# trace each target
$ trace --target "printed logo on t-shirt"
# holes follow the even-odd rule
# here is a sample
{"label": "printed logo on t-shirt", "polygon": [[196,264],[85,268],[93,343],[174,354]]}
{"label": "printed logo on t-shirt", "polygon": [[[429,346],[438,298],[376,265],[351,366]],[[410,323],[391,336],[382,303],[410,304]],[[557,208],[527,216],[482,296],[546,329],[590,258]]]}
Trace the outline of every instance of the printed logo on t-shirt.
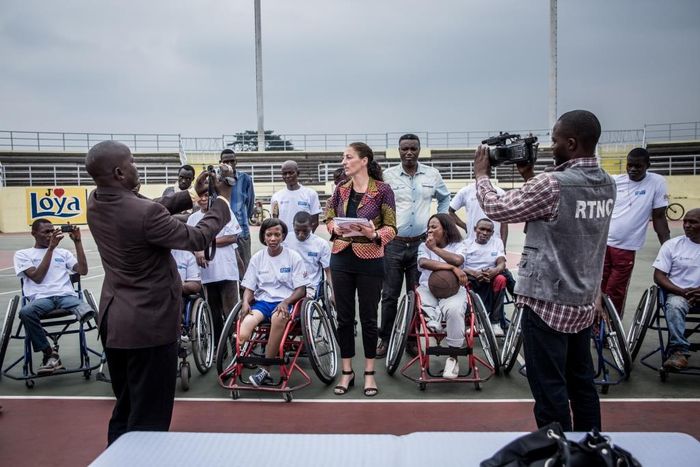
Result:
{"label": "printed logo on t-shirt", "polygon": [[497,256],[498,252],[494,251],[495,252],[491,252],[491,256],[493,257]]}
{"label": "printed logo on t-shirt", "polygon": [[636,190],[634,193],[635,196],[645,195],[646,194],[646,190],[644,189],[640,190]]}
{"label": "printed logo on t-shirt", "polygon": [[308,251],[307,256],[312,257],[318,257],[319,254],[316,252],[309,252]]}
{"label": "printed logo on t-shirt", "polygon": [[58,258],[54,258],[54,261],[58,263],[65,263],[65,260],[63,258],[57,257]]}
{"label": "printed logo on t-shirt", "polygon": [[298,206],[310,208],[310,204],[306,201],[300,200],[296,202]]}
{"label": "printed logo on t-shirt", "polygon": [[284,267],[280,268],[280,273],[290,273],[291,271],[291,267]]}

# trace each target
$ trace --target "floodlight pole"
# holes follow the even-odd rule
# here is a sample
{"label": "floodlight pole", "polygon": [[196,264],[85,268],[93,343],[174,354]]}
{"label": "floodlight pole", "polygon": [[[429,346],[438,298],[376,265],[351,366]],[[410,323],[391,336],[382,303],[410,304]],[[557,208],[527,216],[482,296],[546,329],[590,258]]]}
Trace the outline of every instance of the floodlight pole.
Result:
{"label": "floodlight pole", "polygon": [[557,0],[550,0],[550,52],[549,75],[549,128],[552,128],[556,122],[557,118]]}
{"label": "floodlight pole", "polygon": [[263,84],[262,61],[261,28],[261,9],[260,0],[254,0],[255,34],[255,42],[256,82],[257,112],[257,117],[258,151],[265,151],[264,113],[263,106]]}

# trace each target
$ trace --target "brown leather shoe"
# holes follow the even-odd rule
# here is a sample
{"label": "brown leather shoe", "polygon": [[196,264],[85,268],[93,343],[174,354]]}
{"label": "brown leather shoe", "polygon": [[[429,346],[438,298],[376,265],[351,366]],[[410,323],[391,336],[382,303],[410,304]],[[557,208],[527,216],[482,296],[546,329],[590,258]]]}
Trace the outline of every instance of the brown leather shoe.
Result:
{"label": "brown leather shoe", "polygon": [[663,363],[663,368],[670,371],[675,371],[682,370],[688,367],[688,360],[686,356],[681,352],[676,351]]}
{"label": "brown leather shoe", "polygon": [[382,339],[380,339],[376,349],[376,358],[385,358],[388,350],[388,342]]}

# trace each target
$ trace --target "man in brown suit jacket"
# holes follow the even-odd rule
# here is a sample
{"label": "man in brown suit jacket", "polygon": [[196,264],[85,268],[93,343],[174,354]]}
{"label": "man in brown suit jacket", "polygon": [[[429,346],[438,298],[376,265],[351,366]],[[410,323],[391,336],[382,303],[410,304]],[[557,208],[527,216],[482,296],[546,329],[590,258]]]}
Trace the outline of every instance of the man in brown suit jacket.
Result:
{"label": "man in brown suit jacket", "polygon": [[[108,428],[108,444],[112,443],[122,434],[129,431],[168,431],[171,420],[176,382],[177,346],[181,321],[181,280],[170,251],[176,249],[193,251],[205,249],[231,217],[229,202],[231,187],[222,182],[217,183],[218,197],[202,220],[192,228],[170,216],[192,207],[192,199],[186,190],[155,202],[137,194],[139,180],[133,157],[128,147],[118,142],[106,141],[94,146],[86,156],[86,168],[98,187],[89,196],[87,219],[105,270],[98,321],[112,381],[112,388],[117,399]],[[201,175],[197,183],[205,182]],[[231,169],[222,165],[223,172]]]}

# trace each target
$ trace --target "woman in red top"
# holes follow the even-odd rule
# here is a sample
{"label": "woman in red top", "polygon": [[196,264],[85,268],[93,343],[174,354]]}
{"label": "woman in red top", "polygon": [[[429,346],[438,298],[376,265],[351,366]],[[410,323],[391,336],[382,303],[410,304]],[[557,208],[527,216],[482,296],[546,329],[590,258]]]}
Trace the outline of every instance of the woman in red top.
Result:
{"label": "woman in red top", "polygon": [[[357,293],[365,359],[364,386],[364,395],[370,397],[378,393],[374,373],[377,339],[377,312],[382,288],[384,247],[396,234],[396,219],[394,195],[389,185],[382,182],[382,173],[370,147],[363,143],[351,143],[344,152],[342,162],[347,180],[338,185],[327,207],[326,223],[333,242],[330,266],[338,316],[338,337],[342,361],[342,376],[339,385],[335,387],[335,395],[345,394],[354,384],[355,373],[352,369],[352,359],[355,355],[354,326],[356,304],[355,297]],[[345,224],[340,225],[333,220],[339,217],[365,219],[370,223]]]}

